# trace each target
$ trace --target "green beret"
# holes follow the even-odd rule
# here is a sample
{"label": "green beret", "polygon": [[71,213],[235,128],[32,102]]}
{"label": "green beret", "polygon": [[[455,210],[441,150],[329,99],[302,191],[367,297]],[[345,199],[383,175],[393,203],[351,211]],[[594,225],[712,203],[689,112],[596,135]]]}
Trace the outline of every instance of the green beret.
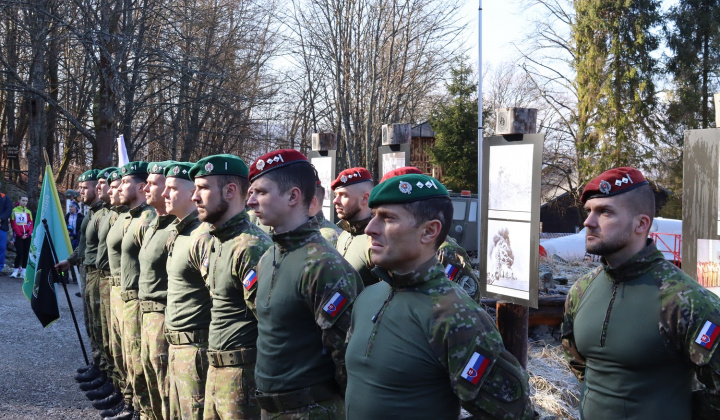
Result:
{"label": "green beret", "polygon": [[164,173],[164,177],[174,177],[187,180],[192,181],[190,177],[190,171],[193,166],[193,163],[187,162],[173,162],[166,167]]}
{"label": "green beret", "polygon": [[91,169],[81,174],[78,178],[78,182],[92,181],[96,181],[98,178],[99,171],[96,169]]}
{"label": "green beret", "polygon": [[111,183],[122,178],[121,173],[119,168],[115,170],[110,172],[109,176],[108,174],[107,182],[110,183]]}
{"label": "green beret", "polygon": [[228,154],[219,154],[202,158],[190,168],[190,179],[194,181],[194,178],[215,175],[233,175],[247,178],[249,173],[249,169],[243,160],[236,156]]}
{"label": "green beret", "polygon": [[164,171],[166,167],[170,164],[176,162],[171,160],[165,160],[167,161],[159,162],[152,162],[148,163],[148,167],[147,172],[149,174],[157,174],[164,175]]}
{"label": "green beret", "polygon": [[116,171],[119,168],[115,167],[109,167],[99,171],[97,179],[105,179],[107,180],[112,172]]}
{"label": "green beret", "polygon": [[373,208],[382,204],[401,204],[433,198],[444,197],[450,197],[447,190],[436,178],[421,174],[407,174],[391,178],[373,188],[369,198],[369,207]]}
{"label": "green beret", "polygon": [[119,168],[120,176],[122,177],[126,176],[139,174],[144,176],[148,174],[148,163],[143,161],[134,161],[128,163],[124,165]]}

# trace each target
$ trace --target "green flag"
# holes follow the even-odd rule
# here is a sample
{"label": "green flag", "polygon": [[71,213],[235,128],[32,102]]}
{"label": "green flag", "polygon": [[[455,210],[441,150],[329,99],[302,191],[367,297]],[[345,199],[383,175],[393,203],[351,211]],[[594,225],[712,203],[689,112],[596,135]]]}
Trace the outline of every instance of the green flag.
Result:
{"label": "green flag", "polygon": [[57,310],[57,301],[55,284],[49,283],[49,270],[53,269],[53,260],[52,255],[47,255],[50,249],[45,237],[45,228],[41,220],[46,219],[48,224],[49,234],[53,242],[58,261],[66,259],[70,254],[72,250],[51,167],[46,166],[39,202],[35,227],[32,234],[31,242],[26,273],[23,285],[23,293],[31,302],[31,306],[44,326],[48,325],[59,317]]}

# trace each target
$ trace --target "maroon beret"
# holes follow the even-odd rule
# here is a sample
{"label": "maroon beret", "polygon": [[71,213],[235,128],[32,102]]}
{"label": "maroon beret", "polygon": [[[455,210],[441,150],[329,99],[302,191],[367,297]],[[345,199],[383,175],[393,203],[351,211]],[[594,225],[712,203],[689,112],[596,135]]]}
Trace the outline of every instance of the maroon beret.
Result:
{"label": "maroon beret", "polygon": [[331,184],[331,188],[333,191],[338,188],[362,182],[372,181],[372,177],[369,171],[362,167],[356,167],[347,169],[341,172],[338,176]]}
{"label": "maroon beret", "polygon": [[251,182],[260,176],[273,170],[291,165],[291,164],[302,163],[310,164],[306,156],[294,149],[281,149],[263,155],[250,165],[249,172],[249,179]]}
{"label": "maroon beret", "polygon": [[379,183],[381,183],[390,178],[401,175],[410,174],[424,174],[417,167],[409,166],[401,167],[388,172],[383,176]]}
{"label": "maroon beret", "polygon": [[648,182],[640,171],[630,167],[621,167],[606,171],[589,182],[586,186],[581,197],[581,202],[584,203],[591,198],[606,197],[612,196],[627,192],[643,185],[649,184]]}

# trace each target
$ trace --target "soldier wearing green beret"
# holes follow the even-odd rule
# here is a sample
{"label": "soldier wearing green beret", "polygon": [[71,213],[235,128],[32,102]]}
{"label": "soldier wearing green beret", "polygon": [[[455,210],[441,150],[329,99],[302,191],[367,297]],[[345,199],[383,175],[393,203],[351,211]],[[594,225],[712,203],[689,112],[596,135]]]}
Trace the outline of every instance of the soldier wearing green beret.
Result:
{"label": "soldier wearing green beret", "polygon": [[121,167],[120,172],[122,179],[120,187],[120,204],[127,205],[129,209],[122,221],[123,225],[123,235],[121,243],[120,277],[121,285],[121,297],[124,302],[123,309],[122,339],[123,351],[127,373],[124,395],[127,404],[132,398],[132,406],[128,406],[116,417],[124,419],[128,416],[139,415],[148,417],[152,415],[147,382],[145,378],[141,360],[141,313],[138,295],[140,271],[139,258],[143,242],[151,224],[157,216],[154,208],[146,203],[144,188],[147,182],[147,162],[133,161]]}
{"label": "soldier wearing green beret", "polygon": [[371,217],[371,211],[368,205],[369,194],[373,187],[372,177],[367,169],[360,167],[346,169],[330,184],[335,196],[333,203],[340,221],[337,225],[343,230],[338,237],[336,248],[340,253],[359,273],[365,286],[376,283],[378,279],[371,272],[373,265],[370,259],[369,238],[364,232],[365,228]]}
{"label": "soldier wearing green beret", "polygon": [[314,216],[317,220],[322,236],[330,242],[336,248],[338,238],[342,231],[342,229],[325,218],[323,212],[323,202],[325,198],[326,192],[319,179],[316,182],[316,192],[309,209],[309,215]]}
{"label": "soldier wearing green beret", "polygon": [[208,367],[207,352],[212,300],[205,282],[209,263],[208,256],[212,239],[208,232],[208,225],[199,220],[196,206],[192,199],[195,186],[190,177],[191,163],[180,162],[169,164],[165,171],[166,187],[163,193],[168,214],[176,216],[167,245],[168,249],[167,269],[168,281],[167,304],[165,318],[169,362],[168,369],[170,419],[183,419],[200,420],[203,416],[206,377]]}
{"label": "soldier wearing green beret", "polygon": [[200,219],[210,224],[210,230],[213,240],[209,258],[207,283],[213,300],[209,333],[208,359],[210,364],[207,375],[205,398],[204,419],[260,419],[260,409],[255,399],[255,388],[254,373],[256,356],[257,322],[254,314],[257,278],[256,267],[260,258],[271,245],[271,240],[261,229],[251,223],[245,209],[245,199],[250,184],[248,180],[248,168],[243,160],[233,155],[222,154],[204,158],[197,162],[190,171],[196,187],[193,199],[198,207]]}
{"label": "soldier wearing green beret", "polygon": [[248,203],[255,211],[261,222],[273,228],[273,245],[263,256],[258,264],[257,278],[249,277],[249,281],[257,284],[256,308],[258,319],[257,359],[255,377],[258,390],[257,400],[264,418],[283,420],[310,418],[344,419],[342,395],[346,382],[344,367],[346,334],[354,301],[363,288],[362,281],[356,271],[320,234],[316,218],[310,217],[308,212],[316,187],[316,172],[305,156],[294,150],[279,150],[259,157],[250,167],[251,188]]}
{"label": "soldier wearing green beret", "polygon": [[148,163],[147,181],[143,189],[145,195],[146,203],[154,209],[157,217],[152,220],[144,237],[139,255],[140,276],[138,282],[138,293],[141,315],[141,332],[140,353],[142,368],[148,387],[150,403],[152,411],[151,418],[160,419],[167,418],[169,413],[168,390],[166,384],[168,357],[168,344],[164,336],[165,320],[165,311],[167,296],[167,249],[166,245],[172,230],[172,223],[176,217],[167,213],[162,193],[164,192],[166,179],[163,171],[174,161]]}
{"label": "soldier wearing green beret", "polygon": [[110,349],[113,357],[115,369],[113,377],[113,382],[123,395],[123,399],[117,406],[110,408],[110,412],[105,414],[116,416],[128,407],[132,407],[132,391],[128,392],[127,383],[128,376],[123,349],[122,333],[124,301],[122,299],[120,272],[121,260],[121,248],[125,222],[129,216],[128,206],[121,204],[120,195],[120,188],[122,181],[121,171],[118,169],[108,174],[109,188],[108,192],[111,207],[106,220],[102,223],[99,231],[102,236],[106,230],[107,265],[110,272],[109,280],[110,286]]}
{"label": "soldier wearing green beret", "polygon": [[78,245],[67,259],[59,262],[55,267],[61,271],[67,271],[73,266],[79,266],[85,263],[85,278],[81,283],[82,287],[83,307],[85,323],[91,345],[92,367],[75,377],[82,382],[88,382],[100,378],[99,385],[104,385],[107,374],[107,364],[101,353],[102,343],[102,334],[99,307],[99,295],[98,278],[95,267],[95,259],[97,248],[97,237],[94,224],[90,223],[95,213],[102,209],[103,205],[96,192],[98,170],[93,169],[85,172],[78,177],[80,198],[82,202],[90,207],[89,213],[84,218],[80,228],[80,240]]}
{"label": "soldier wearing green beret", "polygon": [[367,288],[358,298],[353,312],[347,354],[348,387],[346,397],[347,419],[418,418],[457,420],[461,405],[478,419],[530,419],[533,415],[529,397],[528,376],[519,363],[505,348],[493,321],[476,302],[467,295],[458,284],[449,281],[436,257],[437,248],[445,239],[451,225],[453,208],[446,189],[438,180],[425,175],[412,174],[395,177],[382,183],[373,189],[368,202],[374,214],[365,230],[371,238],[372,261],[377,267],[373,270],[383,281]]}

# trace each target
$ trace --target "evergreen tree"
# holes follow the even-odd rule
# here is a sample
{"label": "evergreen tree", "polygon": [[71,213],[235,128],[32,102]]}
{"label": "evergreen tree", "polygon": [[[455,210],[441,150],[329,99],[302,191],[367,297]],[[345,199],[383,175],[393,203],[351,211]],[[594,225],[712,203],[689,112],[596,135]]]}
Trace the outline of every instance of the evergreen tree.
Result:
{"label": "evergreen tree", "polygon": [[[451,69],[451,82],[446,86],[449,97],[447,101],[442,101],[433,109],[429,122],[436,135],[435,146],[429,150],[433,163],[442,167],[443,174],[441,180],[447,188],[455,191],[464,190],[478,191],[477,179],[478,175],[477,155],[478,151],[478,117],[477,82],[473,76],[473,72],[469,65],[463,61],[459,61]],[[483,114],[483,119],[488,112],[484,109]]]}

